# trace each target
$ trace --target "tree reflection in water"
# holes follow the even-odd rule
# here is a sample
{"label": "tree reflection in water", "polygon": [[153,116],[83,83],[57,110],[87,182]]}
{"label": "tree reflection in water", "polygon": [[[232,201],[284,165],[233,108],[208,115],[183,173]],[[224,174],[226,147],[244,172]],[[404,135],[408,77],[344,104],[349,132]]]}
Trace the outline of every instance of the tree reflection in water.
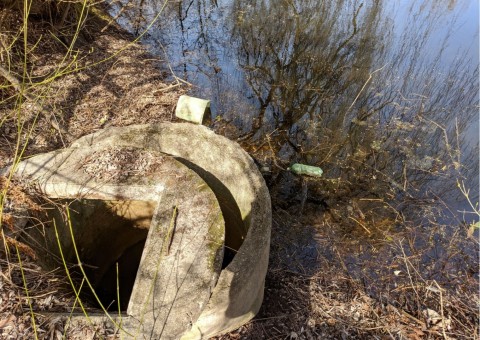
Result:
{"label": "tree reflection in water", "polygon": [[[285,165],[295,160],[325,167],[326,177],[339,179],[335,183],[339,196],[380,197],[390,201],[401,198],[401,203],[412,202],[416,208],[421,198],[425,204],[431,198],[435,200],[449,200],[460,193],[455,185],[458,179],[470,179],[470,187],[476,188],[478,168],[475,156],[478,152],[478,144],[461,148],[476,140],[467,134],[469,125],[474,123],[477,111],[478,66],[470,66],[476,61],[462,58],[462,50],[450,66],[443,65],[445,48],[452,32],[445,28],[439,32],[439,27],[445,25],[444,14],[446,8],[432,4],[428,9],[412,5],[404,19],[408,20],[403,31],[398,32],[395,21],[384,16],[382,0],[367,4],[345,1],[328,2],[306,1],[285,1],[279,2],[257,1],[247,7],[236,1],[232,16],[237,19],[231,39],[239,42],[238,53],[241,67],[245,70],[246,80],[256,97],[258,109],[250,127],[256,141],[268,134],[272,139],[275,156],[285,157]],[[427,50],[433,46],[437,48],[434,52]]]}
{"label": "tree reflection in water", "polygon": [[[330,1],[298,0],[230,2],[219,5],[217,1],[199,0],[168,2],[156,0],[129,1],[118,21],[138,35],[162,9],[162,16],[147,34],[146,42],[173,64],[175,71],[202,88],[192,91],[213,98],[213,106],[219,116],[236,126],[238,134],[243,133],[246,144],[259,160],[275,168],[275,163],[283,168],[296,161],[325,167],[325,177],[336,181],[323,181],[322,186],[342,186],[341,197],[374,195],[390,200],[413,201],[433,198],[461,207],[456,201],[461,199],[456,180],[468,181],[467,187],[478,188],[478,135],[472,125],[477,124],[478,88],[478,56],[471,51],[476,49],[463,37],[458,51],[448,47],[462,23],[462,11],[468,10],[466,2],[409,1],[408,5],[378,0],[366,3],[346,0]],[[266,152],[262,155],[258,152],[260,144]]]}
{"label": "tree reflection in water", "polygon": [[[463,226],[478,218],[476,214],[463,214],[458,210],[469,209],[456,183],[464,181],[474,202],[478,201],[478,31],[460,31],[472,20],[464,18],[473,5],[467,1],[412,0],[408,2],[379,0],[364,2],[349,0],[324,1],[310,0],[262,0],[242,1],[184,0],[168,3],[162,15],[145,38],[153,51],[169,62],[176,74],[194,84],[191,94],[212,99],[212,108],[217,117],[214,128],[232,138],[237,138],[261,165],[270,167],[272,171],[267,177],[275,207],[297,213],[304,194],[301,181],[284,169],[297,161],[324,168],[323,179],[308,180],[307,214],[312,217],[307,223],[315,221],[315,214],[325,223],[333,223],[346,237],[383,242],[406,230],[419,230],[412,243],[430,242],[428,229],[443,226],[440,244],[460,231],[465,235]],[[456,245],[455,255],[446,255],[444,245],[436,244],[420,261],[432,264],[432,278],[445,275],[445,264],[458,268],[468,261],[475,261],[477,246]],[[121,15],[118,21],[133,32],[140,32],[163,6],[164,0],[141,0]],[[375,257],[377,242],[366,256],[361,243],[355,256]],[[277,251],[288,252],[288,243],[284,248]],[[355,264],[361,259],[349,259]]]}

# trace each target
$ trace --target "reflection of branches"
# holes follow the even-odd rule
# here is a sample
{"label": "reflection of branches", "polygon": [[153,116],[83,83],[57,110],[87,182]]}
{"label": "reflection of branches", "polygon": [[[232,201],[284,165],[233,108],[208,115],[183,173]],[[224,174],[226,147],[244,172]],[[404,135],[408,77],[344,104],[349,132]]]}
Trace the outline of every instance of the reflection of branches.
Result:
{"label": "reflection of branches", "polygon": [[[218,65],[218,56],[231,60],[237,60],[241,70],[231,78],[215,74],[213,81],[217,81],[219,98],[218,111],[231,111],[237,123],[260,144],[269,135],[273,154],[285,151],[296,160],[325,166],[332,177],[341,177],[352,183],[362,180],[368,182],[380,172],[389,176],[381,178],[405,197],[404,189],[415,195],[425,196],[435,189],[434,181],[442,178],[443,183],[462,162],[475,161],[475,155],[463,153],[467,148],[462,137],[477,109],[478,67],[472,70],[468,58],[460,58],[444,64],[448,45],[459,11],[454,15],[432,1],[412,0],[411,6],[396,7],[378,0],[367,3],[344,0],[328,2],[309,0],[254,0],[247,3],[236,0],[216,11],[216,1],[185,0],[175,3],[170,11],[174,24],[161,23],[167,26],[176,25],[185,18],[194,27],[184,39],[187,43],[173,53],[180,55],[194,50],[204,64]],[[214,19],[222,20],[227,8],[232,8],[226,20],[218,25]],[[268,135],[278,127],[286,133]],[[228,47],[220,46],[227,33]],[[198,71],[196,61],[188,66]],[[198,12],[184,9],[198,7]],[[229,85],[218,83],[223,78]],[[178,16],[178,9],[182,6],[183,12]],[[236,100],[230,101],[233,92]]]}
{"label": "reflection of branches", "polygon": [[[274,128],[282,125],[291,129],[307,116],[314,122],[323,118],[322,104],[329,104],[331,100],[345,91],[364,77],[360,73],[358,79],[351,79],[347,82],[342,81],[342,72],[352,68],[349,64],[354,57],[356,51],[361,51],[365,43],[369,41],[369,31],[362,32],[358,20],[362,4],[353,12],[352,27],[343,27],[344,21],[338,20],[343,6],[343,2],[329,8],[323,3],[304,1],[293,1],[281,2],[282,6],[272,6],[259,0],[249,12],[250,20],[237,23],[236,29],[240,38],[241,63],[247,74],[247,81],[255,94],[260,104],[257,123],[267,115],[275,120]],[[258,28],[260,32],[254,29],[257,18],[270,21],[267,25],[263,22]],[[374,14],[369,20],[376,19]],[[284,27],[278,27],[279,22]]]}
{"label": "reflection of branches", "polygon": [[[352,40],[357,33],[358,32],[357,25],[357,18],[360,11],[363,6],[362,2],[356,11],[355,11],[353,16],[352,17],[352,22],[353,30],[349,37],[346,39],[341,43],[333,54],[332,57],[333,58],[338,55],[341,50]],[[333,59],[329,61],[332,62],[336,61]]]}
{"label": "reflection of branches", "polygon": [[344,119],[349,111],[350,111],[355,104],[358,99],[367,85],[370,81],[372,79],[373,75],[374,74],[382,70],[386,65],[386,64],[380,68],[377,69],[370,73],[368,78],[365,82],[350,106],[349,106],[344,115]]}

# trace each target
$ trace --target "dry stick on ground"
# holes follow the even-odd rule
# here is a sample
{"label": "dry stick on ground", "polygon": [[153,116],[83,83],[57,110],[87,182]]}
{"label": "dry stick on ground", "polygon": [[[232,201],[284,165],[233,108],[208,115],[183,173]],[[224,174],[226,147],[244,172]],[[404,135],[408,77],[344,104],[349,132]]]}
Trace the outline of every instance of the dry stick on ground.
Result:
{"label": "dry stick on ground", "polygon": [[275,152],[272,146],[271,141],[271,134],[272,134],[277,130],[275,130],[271,133],[266,135],[267,142],[272,153],[274,155],[272,159],[274,163],[275,166],[281,170],[285,171],[288,170],[278,164],[277,160],[275,156]]}
{"label": "dry stick on ground", "polygon": [[418,312],[420,309],[420,304],[419,302],[420,298],[417,290],[415,285],[414,285],[412,277],[409,266],[409,262],[407,259],[407,257],[403,248],[402,241],[403,240],[399,240],[399,246],[403,256],[403,260],[411,286],[414,291],[416,296],[417,308]]}
{"label": "dry stick on ground", "polygon": [[[117,20],[123,13],[127,8],[132,7],[130,2],[129,1],[126,5],[121,7],[121,8],[115,16],[111,18],[109,22],[100,30],[101,33],[105,32],[113,23],[117,23]],[[108,5],[112,7],[115,3],[113,2]]]}
{"label": "dry stick on ground", "polygon": [[444,338],[444,339],[448,339],[448,338],[445,331],[446,325],[444,313],[444,307],[443,298],[442,289],[437,282],[437,281],[434,280],[435,285],[436,285],[440,295],[440,304],[441,318],[442,334]]}
{"label": "dry stick on ground", "polygon": [[356,219],[350,216],[349,215],[349,219],[350,219],[354,221],[361,226],[364,230],[368,232],[368,234],[371,234],[371,231],[362,223]]}

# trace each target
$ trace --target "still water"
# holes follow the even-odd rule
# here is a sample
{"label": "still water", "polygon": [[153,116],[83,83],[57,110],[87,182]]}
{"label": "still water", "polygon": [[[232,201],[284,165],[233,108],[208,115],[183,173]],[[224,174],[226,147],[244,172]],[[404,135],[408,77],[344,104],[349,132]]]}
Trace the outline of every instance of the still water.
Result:
{"label": "still water", "polygon": [[[192,84],[190,95],[211,99],[215,130],[232,138],[237,138],[262,166],[270,169],[269,186],[278,192],[278,199],[289,200],[302,190],[285,168],[296,162],[319,166],[325,171],[321,188],[308,193],[328,205],[341,200],[348,208],[357,209],[358,202],[382,201],[407,218],[424,224],[435,219],[456,225],[478,219],[457,186],[462,181],[469,190],[472,202],[478,201],[478,159],[479,63],[478,0],[321,1],[313,0],[248,1],[228,0],[138,0],[135,6],[126,6],[127,1],[114,4],[111,11],[118,16],[119,23],[138,36],[151,24],[142,39],[152,52],[168,63],[175,76]],[[377,211],[377,220],[389,213]],[[364,206],[360,210],[376,210]]]}

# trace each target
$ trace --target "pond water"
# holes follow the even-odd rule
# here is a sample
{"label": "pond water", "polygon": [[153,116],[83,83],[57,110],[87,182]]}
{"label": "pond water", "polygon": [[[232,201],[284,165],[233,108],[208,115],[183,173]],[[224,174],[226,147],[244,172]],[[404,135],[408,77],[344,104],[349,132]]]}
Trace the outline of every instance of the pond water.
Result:
{"label": "pond water", "polygon": [[[173,1],[153,0],[125,1],[112,4],[112,13],[118,16],[118,22],[137,36],[148,30],[141,38],[153,53],[168,63],[175,76],[194,85],[188,94],[212,100],[213,128],[240,142],[262,166],[270,169],[267,179],[275,202],[302,202],[302,194],[329,207],[344,206],[346,214],[358,211],[349,221],[370,220],[383,221],[394,216],[421,224],[444,222],[453,225],[468,224],[478,219],[456,183],[464,183],[472,202],[478,202],[478,163],[479,129],[478,116],[479,62],[478,1],[469,0],[326,1],[306,0],[254,1],[182,0]],[[325,171],[323,180],[301,183],[285,170],[289,165],[296,162],[319,166]]]}

